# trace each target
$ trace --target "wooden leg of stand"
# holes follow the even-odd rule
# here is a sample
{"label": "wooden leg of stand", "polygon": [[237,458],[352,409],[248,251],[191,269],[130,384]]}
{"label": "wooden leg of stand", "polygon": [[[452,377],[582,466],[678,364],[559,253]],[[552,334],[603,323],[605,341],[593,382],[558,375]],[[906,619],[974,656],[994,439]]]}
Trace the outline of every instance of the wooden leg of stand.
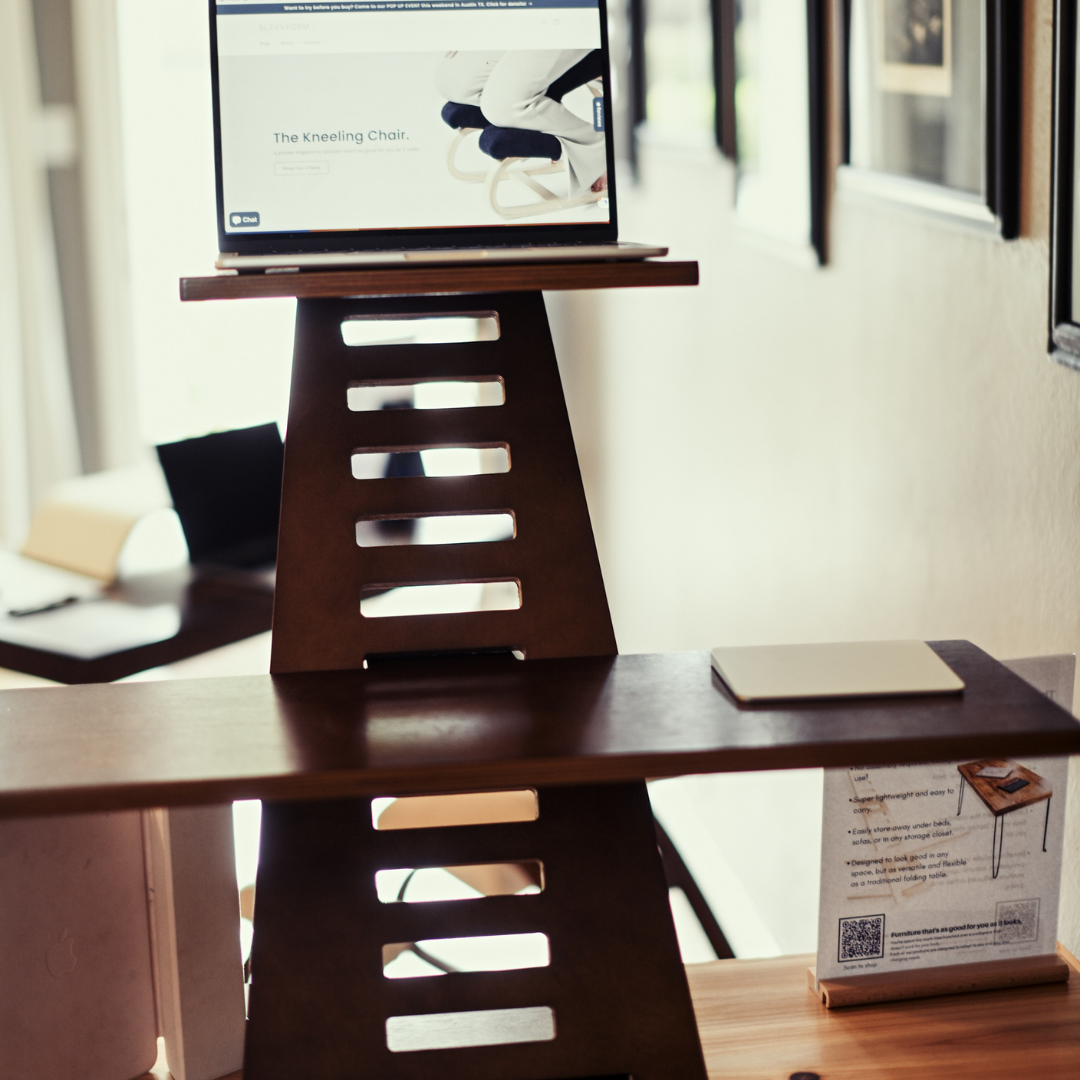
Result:
{"label": "wooden leg of stand", "polygon": [[[692,1007],[673,929],[647,792],[643,783],[539,789],[539,817],[533,822],[381,832],[372,827],[370,799],[265,805],[244,1080],[352,1080],[359,1075],[401,1080],[456,1076],[470,1080],[560,1080],[564,1078],[632,1077],[636,1080],[706,1080]],[[526,970],[460,973],[413,979],[384,978],[382,946],[438,938],[540,932],[550,939],[550,966]],[[432,903],[380,903],[374,886],[376,870],[521,861],[542,862],[544,887],[539,894]],[[398,1053],[388,1049],[387,1032],[390,1018],[512,1009],[552,1012],[553,1030],[533,1041]],[[468,1016],[449,1022],[450,1031],[469,1025]]]}

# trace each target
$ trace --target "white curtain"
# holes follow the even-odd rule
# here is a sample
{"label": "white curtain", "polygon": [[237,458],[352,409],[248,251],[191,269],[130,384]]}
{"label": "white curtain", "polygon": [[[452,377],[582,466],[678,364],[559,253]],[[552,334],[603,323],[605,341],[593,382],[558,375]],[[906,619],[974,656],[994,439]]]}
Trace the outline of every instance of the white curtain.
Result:
{"label": "white curtain", "polygon": [[48,487],[81,471],[66,349],[61,298],[40,133],[41,104],[30,0],[0,0],[0,543],[14,547],[23,540],[32,506]]}
{"label": "white curtain", "polygon": [[[113,469],[135,464],[147,458],[138,423],[128,232],[128,212],[124,165],[121,106],[119,38],[116,0],[71,0],[79,138],[79,161],[84,215],[99,436],[102,467]],[[205,4],[194,4],[205,20]]]}

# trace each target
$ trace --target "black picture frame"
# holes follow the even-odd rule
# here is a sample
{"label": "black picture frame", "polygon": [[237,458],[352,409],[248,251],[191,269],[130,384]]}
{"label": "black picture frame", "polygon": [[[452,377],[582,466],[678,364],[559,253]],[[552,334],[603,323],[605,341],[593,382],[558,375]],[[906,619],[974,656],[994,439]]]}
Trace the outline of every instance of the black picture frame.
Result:
{"label": "black picture frame", "polygon": [[645,39],[646,9],[645,0],[627,0],[628,39],[629,43],[628,69],[630,96],[630,129],[628,147],[628,156],[633,175],[637,178],[639,165],[638,142],[638,128],[647,118],[646,102],[647,82]]}
{"label": "black picture frame", "polygon": [[1076,148],[1077,34],[1078,0],[1055,0],[1052,144],[1052,185],[1050,241],[1050,301],[1048,339],[1048,350],[1053,359],[1080,371],[1080,310],[1074,314],[1072,301],[1074,268],[1074,215]]}
{"label": "black picture frame", "polygon": [[[734,161],[736,156],[734,99],[735,73],[734,38],[735,0],[709,0],[715,97],[714,134],[716,145],[723,155]],[[638,156],[636,133],[639,125],[647,119],[646,96],[647,89],[646,0],[627,0],[626,10],[628,23],[631,138],[628,157],[636,174]]]}
{"label": "black picture frame", "polygon": [[[808,191],[810,227],[806,241],[813,251],[819,267],[828,262],[828,243],[829,163],[836,148],[830,147],[830,92],[832,53],[830,46],[833,13],[831,0],[806,0],[807,94],[807,113],[809,160]],[[721,57],[717,87],[718,115],[724,118],[722,129],[718,127],[718,137],[723,138],[725,151],[738,168],[738,140],[735,94],[738,75],[735,38],[740,16],[738,0],[713,0],[721,15],[716,23],[724,37],[713,53]]]}
{"label": "black picture frame", "polygon": [[817,255],[819,266],[827,264],[828,248],[827,216],[828,212],[829,130],[829,24],[828,0],[807,0],[807,40],[808,52],[810,156],[811,244]]}
{"label": "black picture frame", "polygon": [[842,80],[843,112],[841,120],[844,172],[860,177],[857,182],[844,184],[858,191],[980,228],[1011,241],[1020,235],[1022,136],[1022,100],[1025,5],[1017,0],[984,0],[985,26],[984,78],[983,83],[985,125],[984,204],[986,213],[982,222],[975,220],[968,206],[970,198],[956,199],[954,208],[949,208],[949,187],[924,184],[924,188],[937,188],[937,198],[923,199],[905,177],[857,168],[851,164],[851,29],[854,0],[842,0],[843,34]]}
{"label": "black picture frame", "polygon": [[725,157],[734,162],[737,157],[735,110],[735,34],[736,0],[711,0],[714,75],[716,102],[715,117],[715,130],[716,144]]}

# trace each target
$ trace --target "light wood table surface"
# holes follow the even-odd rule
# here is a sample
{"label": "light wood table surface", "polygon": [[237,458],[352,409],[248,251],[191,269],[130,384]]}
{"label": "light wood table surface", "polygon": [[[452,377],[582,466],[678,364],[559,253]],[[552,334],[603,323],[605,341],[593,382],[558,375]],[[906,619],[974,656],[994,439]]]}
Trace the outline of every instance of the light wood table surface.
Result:
{"label": "light wood table surface", "polygon": [[807,955],[764,960],[732,960],[689,966],[687,970],[710,1078],[729,1080],[786,1080],[794,1074],[815,1073],[823,1080],[1019,1080],[1073,1080],[1080,1075],[1080,971],[1067,983],[827,1010],[808,988],[806,970],[815,957]]}
{"label": "light wood table surface", "polygon": [[[1065,983],[827,1010],[807,987],[806,968],[815,962],[812,954],[761,960],[726,960],[686,967],[710,1080],[784,1080],[800,1074],[816,1074],[822,1080],[1041,1080],[1075,1080],[1080,1073],[1080,965],[1065,952],[1076,973]],[[154,1070],[138,1080],[169,1080],[163,1054]],[[242,1080],[242,1072],[221,1079]]]}

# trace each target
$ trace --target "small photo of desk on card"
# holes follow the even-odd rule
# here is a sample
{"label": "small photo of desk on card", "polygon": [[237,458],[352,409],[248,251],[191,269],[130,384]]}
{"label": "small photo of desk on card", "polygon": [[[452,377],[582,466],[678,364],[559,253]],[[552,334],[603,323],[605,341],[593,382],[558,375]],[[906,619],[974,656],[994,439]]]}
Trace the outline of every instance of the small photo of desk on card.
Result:
{"label": "small photo of desk on card", "polygon": [[810,699],[921,695],[962,692],[964,683],[925,642],[912,640],[717,647],[711,651],[712,668],[739,702],[748,703]]}

